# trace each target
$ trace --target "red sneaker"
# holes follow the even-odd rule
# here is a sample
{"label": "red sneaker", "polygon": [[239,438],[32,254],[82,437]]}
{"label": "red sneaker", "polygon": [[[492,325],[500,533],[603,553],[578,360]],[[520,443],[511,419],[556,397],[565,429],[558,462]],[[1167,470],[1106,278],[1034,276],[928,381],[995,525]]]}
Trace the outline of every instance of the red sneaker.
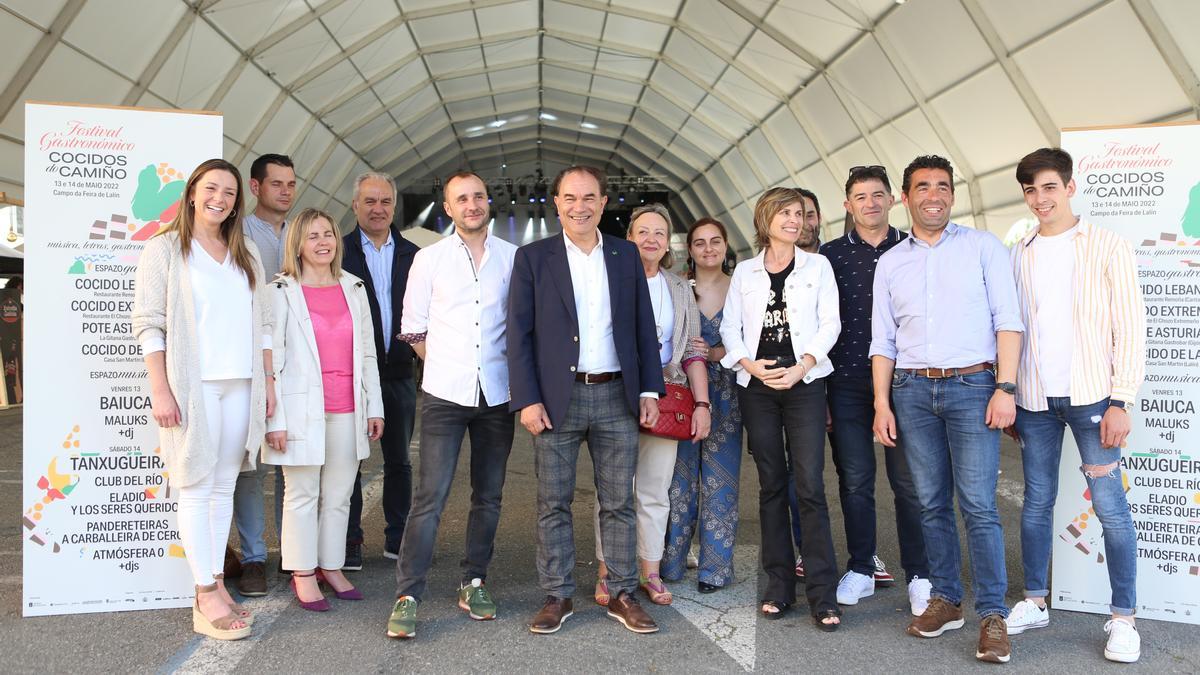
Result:
{"label": "red sneaker", "polygon": [[873,577],[877,586],[887,587],[893,585],[895,581],[894,576],[887,570],[883,561],[877,556],[873,556],[874,566],[874,570]]}

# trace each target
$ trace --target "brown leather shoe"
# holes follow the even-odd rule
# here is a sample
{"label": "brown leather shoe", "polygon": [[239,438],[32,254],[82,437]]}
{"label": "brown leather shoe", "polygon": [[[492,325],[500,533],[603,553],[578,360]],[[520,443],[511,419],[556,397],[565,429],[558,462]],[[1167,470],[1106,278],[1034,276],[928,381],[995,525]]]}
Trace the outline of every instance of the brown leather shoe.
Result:
{"label": "brown leather shoe", "polygon": [[1011,646],[1007,631],[1007,625],[1003,617],[997,614],[992,614],[983,618],[981,623],[979,641],[976,656],[977,660],[996,663],[1007,663],[1011,656]]}
{"label": "brown leather shoe", "polygon": [[267,585],[265,577],[265,565],[261,562],[249,562],[242,565],[242,576],[237,582],[239,592],[243,595],[249,597],[258,597],[267,595]]}
{"label": "brown leather shoe", "polygon": [[224,558],[223,567],[224,579],[231,579],[240,577],[243,572],[239,554],[231,547],[227,545]]}
{"label": "brown leather shoe", "polygon": [[934,597],[930,602],[924,613],[911,621],[906,630],[910,635],[927,638],[939,637],[944,631],[962,628],[964,624],[962,609],[942,598]]}
{"label": "brown leather shoe", "polygon": [[535,616],[530,625],[530,631],[539,634],[551,634],[556,632],[561,628],[564,621],[573,614],[573,601],[569,598],[559,598],[548,595],[542,608]]}
{"label": "brown leather shoe", "polygon": [[642,608],[636,598],[627,592],[621,591],[616,597],[611,599],[608,606],[608,616],[620,622],[629,630],[636,633],[650,633],[657,632],[659,628],[652,618]]}

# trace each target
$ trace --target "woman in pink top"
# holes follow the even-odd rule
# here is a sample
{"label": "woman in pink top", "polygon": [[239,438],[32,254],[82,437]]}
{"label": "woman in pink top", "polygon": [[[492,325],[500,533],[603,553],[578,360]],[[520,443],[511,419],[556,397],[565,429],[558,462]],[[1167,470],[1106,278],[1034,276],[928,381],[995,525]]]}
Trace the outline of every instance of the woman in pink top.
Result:
{"label": "woman in pink top", "polygon": [[363,597],[342,574],[349,504],[359,462],[369,456],[369,441],[381,437],[384,420],[369,305],[363,281],[341,269],[342,240],[329,215],[316,209],[305,209],[288,225],[280,274],[273,283],[275,388],[279,403],[268,423],[262,458],[265,463],[283,465],[285,480],[281,545],[283,567],[293,571],[292,587],[303,609],[323,612],[330,608],[318,584],[326,582],[340,599],[359,600]]}

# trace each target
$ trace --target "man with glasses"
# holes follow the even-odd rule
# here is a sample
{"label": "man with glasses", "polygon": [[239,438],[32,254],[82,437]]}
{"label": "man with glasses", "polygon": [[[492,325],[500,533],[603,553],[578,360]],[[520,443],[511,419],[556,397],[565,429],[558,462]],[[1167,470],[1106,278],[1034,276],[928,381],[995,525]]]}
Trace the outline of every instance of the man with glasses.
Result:
{"label": "man with glasses", "polygon": [[[822,246],[820,252],[830,261],[838,286],[842,331],[829,356],[836,369],[827,381],[833,459],[838,472],[840,501],[844,517],[849,556],[848,569],[837,587],[838,604],[852,605],[874,593],[876,585],[889,586],[895,582],[876,553],[876,457],[872,427],[874,392],[871,376],[871,362],[868,352],[871,340],[872,292],[876,266],[881,256],[908,237],[889,223],[889,214],[894,202],[889,177],[883,166],[858,166],[851,168],[845,185],[846,199],[844,206],[855,227],[849,233]],[[912,615],[920,616],[929,604],[930,585],[924,538],[921,531],[921,509],[902,446],[884,447],[885,466],[894,497],[897,533]]]}

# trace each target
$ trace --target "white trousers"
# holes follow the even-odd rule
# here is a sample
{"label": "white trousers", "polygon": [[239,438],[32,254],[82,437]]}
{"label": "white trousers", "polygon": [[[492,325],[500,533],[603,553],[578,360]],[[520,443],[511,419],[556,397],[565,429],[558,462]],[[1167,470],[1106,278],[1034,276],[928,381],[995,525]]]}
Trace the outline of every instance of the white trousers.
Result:
{"label": "white trousers", "polygon": [[179,489],[178,508],[178,524],[183,547],[196,585],[214,584],[215,576],[223,571],[224,555],[230,529],[233,509],[233,495],[237,477],[247,454],[246,445],[250,411],[251,379],[227,379],[202,382],[206,427],[209,441],[217,446],[217,462],[212,472],[201,481]]}
{"label": "white trousers", "polygon": [[329,570],[340,570],[344,564],[349,506],[359,465],[355,440],[355,413],[325,413],[325,465],[283,466],[285,482],[281,544],[282,567],[291,570],[311,570],[318,567]]}
{"label": "white trousers", "polygon": [[[637,523],[637,550],[639,559],[648,562],[659,562],[663,556],[670,507],[669,490],[677,454],[678,441],[659,437],[644,433],[639,433],[638,459],[634,482],[635,504]],[[594,513],[596,559],[600,561],[604,560],[600,534],[599,515],[599,502],[597,501]]]}

